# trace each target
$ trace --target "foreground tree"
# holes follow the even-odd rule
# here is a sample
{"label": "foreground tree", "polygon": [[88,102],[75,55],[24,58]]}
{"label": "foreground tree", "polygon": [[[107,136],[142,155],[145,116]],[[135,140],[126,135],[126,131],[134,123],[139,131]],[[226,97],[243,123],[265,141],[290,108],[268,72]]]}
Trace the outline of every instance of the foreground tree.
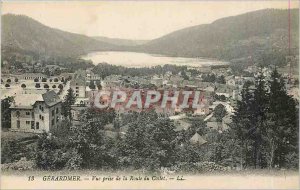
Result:
{"label": "foreground tree", "polygon": [[67,118],[71,121],[72,121],[72,119],[71,106],[74,105],[75,101],[76,101],[76,97],[72,88],[71,87],[68,91],[66,96],[65,97],[62,107],[62,112],[63,116]]}
{"label": "foreground tree", "polygon": [[262,131],[265,148],[265,153],[267,162],[269,167],[271,168],[275,165],[284,166],[285,160],[286,155],[290,152],[297,152],[298,142],[297,144],[298,134],[298,126],[296,104],[295,100],[288,95],[285,88],[285,84],[283,79],[276,69],[275,69],[271,75],[271,79],[269,82],[270,89],[269,98],[269,103],[264,127]]}
{"label": "foreground tree", "polygon": [[14,98],[12,97],[8,97],[2,100],[1,101],[1,127],[4,128],[10,128],[11,126],[11,112],[10,107],[11,105],[14,100]]}
{"label": "foreground tree", "polygon": [[95,90],[96,86],[95,87],[94,81],[91,80],[89,86],[90,89]]}
{"label": "foreground tree", "polygon": [[224,106],[225,105],[220,104],[216,106],[214,110],[214,117],[216,117],[217,122],[222,122],[222,118],[227,114],[227,112]]}
{"label": "foreground tree", "polygon": [[237,102],[237,108],[232,117],[233,121],[233,122],[231,126],[231,131],[233,131],[232,136],[233,134],[232,139],[236,139],[236,144],[238,148],[239,146],[239,154],[235,156],[239,157],[239,159],[240,167],[243,168],[250,164],[249,156],[252,155],[248,152],[250,151],[249,147],[252,145],[253,141],[251,137],[252,134],[254,129],[253,124],[253,99],[253,95],[250,91],[250,83],[246,82],[243,87],[241,94],[242,100]]}
{"label": "foreground tree", "polygon": [[257,78],[255,83],[255,87],[253,99],[253,118],[254,118],[250,135],[254,142],[253,146],[254,150],[253,156],[254,166],[255,168],[260,167],[262,167],[264,160],[263,161],[262,148],[262,137],[262,131],[264,127],[264,122],[266,118],[265,112],[266,114],[269,99],[267,91],[268,87],[266,84],[265,78],[262,72],[260,72]]}

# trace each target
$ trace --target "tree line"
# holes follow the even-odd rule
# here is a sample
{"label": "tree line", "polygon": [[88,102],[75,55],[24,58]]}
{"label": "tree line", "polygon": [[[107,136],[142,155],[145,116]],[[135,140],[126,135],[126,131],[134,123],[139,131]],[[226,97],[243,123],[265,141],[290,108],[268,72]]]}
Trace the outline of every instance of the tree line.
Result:
{"label": "tree line", "polygon": [[266,80],[261,72],[258,77],[257,77],[254,90],[249,82],[245,83],[241,95],[241,99],[237,104],[237,108],[233,118],[233,123],[231,127],[232,134],[236,140],[236,144],[239,148],[238,153],[241,167],[247,167],[262,168],[266,167],[270,168],[277,167],[285,167],[292,163],[295,167],[298,166],[298,128],[298,102],[290,96],[288,94],[285,87],[285,83],[283,79],[276,69],[275,69],[271,75],[271,80]]}

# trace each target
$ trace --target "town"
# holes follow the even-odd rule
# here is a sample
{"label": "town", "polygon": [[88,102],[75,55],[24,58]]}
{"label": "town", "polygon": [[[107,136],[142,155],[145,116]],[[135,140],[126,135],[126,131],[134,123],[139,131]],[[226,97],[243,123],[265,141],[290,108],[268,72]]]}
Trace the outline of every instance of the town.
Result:
{"label": "town", "polygon": [[[253,65],[247,67],[236,75],[229,64],[215,66],[193,67],[166,65],[152,68],[140,68],[134,69],[137,73],[133,75],[124,72],[101,75],[101,69],[108,67],[115,67],[103,62],[95,66],[70,72],[65,68],[55,65],[48,65],[42,69],[39,63],[29,64],[22,64],[21,69],[16,69],[13,64],[4,60],[1,80],[2,102],[2,130],[4,135],[23,134],[51,134],[55,136],[74,131],[78,132],[87,125],[96,126],[106,138],[113,140],[122,139],[132,135],[129,132],[131,125],[135,126],[134,117],[151,117],[151,110],[157,114],[156,118],[167,118],[169,125],[174,125],[175,138],[189,138],[186,140],[179,140],[181,146],[187,143],[195,147],[203,147],[199,150],[208,149],[215,144],[221,143],[221,139],[226,137],[230,131],[239,103],[244,100],[245,86],[251,91],[255,91],[257,81],[261,76],[266,83],[272,78],[274,67],[261,67]],[[132,95],[136,93],[147,95],[149,91],[153,93],[147,98],[153,105],[148,104],[149,110],[145,113],[144,107],[136,105],[133,109],[128,109],[124,106],[117,105],[125,100],[119,97],[121,90]],[[288,94],[295,99],[299,100],[298,78],[290,73],[281,73]],[[113,98],[114,107],[102,106],[102,110],[97,109],[97,105],[107,105],[105,94],[99,95],[100,92],[119,92]],[[212,156],[215,162],[206,163],[200,167],[217,168],[222,171],[226,169],[221,165],[213,166],[219,159],[217,148]],[[172,97],[177,90],[186,93],[181,99],[185,101],[185,106],[173,103]],[[173,106],[158,106],[159,98],[154,96],[167,90],[168,99],[162,102],[173,104]],[[194,92],[199,92],[196,100],[200,100],[201,106],[194,109],[188,106],[193,100]],[[224,165],[230,169],[243,167],[235,164],[233,160]],[[145,100],[145,96],[138,98],[133,99]],[[28,68],[36,68],[34,72]],[[292,61],[297,62],[298,56]],[[36,140],[30,140],[29,145]],[[86,114],[93,114],[87,118]],[[204,157],[201,152],[198,156]],[[289,63],[286,67],[288,67],[293,63]],[[164,70],[158,73],[157,70]],[[42,165],[40,167],[49,168]]]}
{"label": "town", "polygon": [[[260,68],[260,70],[267,81],[271,76],[272,68],[252,66],[247,67],[241,75],[233,75],[231,68],[227,65],[211,67],[209,66],[204,67],[180,68],[178,73],[172,73],[173,66],[163,74],[155,74],[148,76],[137,76],[111,75],[105,77],[93,72],[93,68],[82,69],[78,70],[73,73],[65,72],[65,68],[55,65],[48,65],[43,69],[38,62],[32,65],[24,63],[21,69],[16,70],[14,66],[6,61],[4,61],[3,65],[1,82],[2,100],[14,97],[9,109],[11,110],[11,126],[7,126],[10,131],[30,132],[35,133],[50,132],[59,126],[62,119],[61,111],[61,107],[69,89],[73,90],[76,100],[72,106],[71,112],[74,122],[79,121],[79,113],[95,104],[94,99],[98,91],[115,91],[123,89],[132,93],[137,89],[146,90],[155,90],[160,91],[168,89],[197,91],[201,92],[201,96],[205,104],[199,109],[191,110],[187,113],[178,105],[172,109],[166,108],[156,107],[155,111],[166,115],[171,119],[176,121],[178,129],[187,129],[190,125],[186,120],[190,115],[197,116],[202,116],[207,123],[207,127],[221,131],[226,130],[231,121],[231,116],[234,112],[237,100],[241,100],[241,93],[243,86],[247,81],[251,83],[250,88],[254,88],[255,79]],[[296,99],[299,99],[298,78],[292,77],[290,73],[283,73],[287,92]],[[221,121],[217,121],[214,116],[214,110],[217,108],[222,108],[226,114],[222,115]],[[126,114],[124,108],[114,106],[118,114]],[[34,67],[37,72],[32,73]]]}

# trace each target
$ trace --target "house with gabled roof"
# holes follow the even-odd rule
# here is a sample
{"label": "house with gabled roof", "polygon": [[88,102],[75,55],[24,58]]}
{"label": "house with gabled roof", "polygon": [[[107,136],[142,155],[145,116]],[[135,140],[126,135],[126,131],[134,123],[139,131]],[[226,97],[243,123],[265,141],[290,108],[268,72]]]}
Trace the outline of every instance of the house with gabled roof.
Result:
{"label": "house with gabled roof", "polygon": [[10,108],[11,110],[11,131],[27,132],[38,133],[42,133],[43,131],[50,132],[56,129],[60,125],[61,121],[61,107],[62,102],[58,95],[52,90],[47,92],[43,94],[20,94],[15,96],[12,104]]}
{"label": "house with gabled roof", "polygon": [[203,138],[205,137],[203,137],[196,132],[191,138],[190,141],[191,144],[198,145],[200,146],[208,142]]}

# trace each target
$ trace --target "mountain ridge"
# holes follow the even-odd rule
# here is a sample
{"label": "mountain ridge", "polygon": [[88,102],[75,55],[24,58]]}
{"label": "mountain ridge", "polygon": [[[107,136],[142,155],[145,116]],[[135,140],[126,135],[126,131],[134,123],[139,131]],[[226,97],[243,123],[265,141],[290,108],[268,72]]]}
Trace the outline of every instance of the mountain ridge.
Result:
{"label": "mountain ridge", "polygon": [[53,56],[79,56],[77,55],[88,53],[95,50],[99,51],[104,50],[117,48],[114,45],[103,42],[98,41],[91,38],[85,35],[62,31],[62,30],[50,27],[43,24],[27,16],[10,14],[2,15],[2,49],[14,49],[22,51],[26,51],[41,54],[45,54]]}
{"label": "mountain ridge", "polygon": [[[37,54],[45,54],[53,56],[78,56],[95,51],[129,51],[158,54],[169,56],[192,57],[198,57],[211,58],[225,60],[239,59],[258,54],[262,51],[277,51],[287,52],[288,44],[288,9],[264,9],[218,19],[209,24],[205,24],[197,25],[178,30],[149,41],[139,41],[123,39],[102,37],[91,37],[80,34],[72,33],[49,27],[27,16],[10,14],[2,15],[2,49],[5,53],[14,51],[23,52],[31,52]],[[299,9],[290,9],[291,17],[291,35],[292,41],[291,48],[297,52],[299,39]]]}

